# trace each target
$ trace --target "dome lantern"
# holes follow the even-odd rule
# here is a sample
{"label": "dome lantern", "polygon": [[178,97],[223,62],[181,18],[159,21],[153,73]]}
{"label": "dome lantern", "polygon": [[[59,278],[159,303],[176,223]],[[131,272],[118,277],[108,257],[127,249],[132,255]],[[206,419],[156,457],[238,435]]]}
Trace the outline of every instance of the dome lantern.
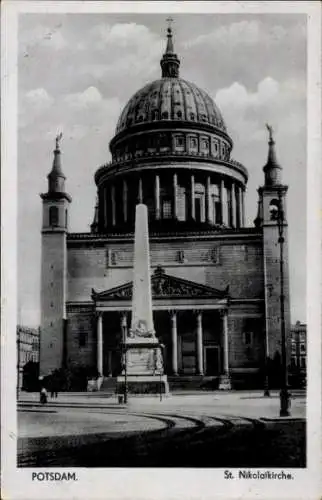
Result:
{"label": "dome lantern", "polygon": [[180,61],[174,51],[172,34],[172,30],[171,26],[172,18],[168,18],[169,25],[167,31],[167,44],[166,51],[161,59],[160,63],[162,70],[162,78],[179,78],[179,73]]}

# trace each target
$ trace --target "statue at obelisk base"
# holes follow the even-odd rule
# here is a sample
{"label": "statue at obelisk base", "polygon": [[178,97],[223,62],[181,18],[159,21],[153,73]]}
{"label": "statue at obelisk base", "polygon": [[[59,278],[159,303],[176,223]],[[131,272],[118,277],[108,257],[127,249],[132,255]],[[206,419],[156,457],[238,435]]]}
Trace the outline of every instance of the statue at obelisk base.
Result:
{"label": "statue at obelisk base", "polygon": [[122,352],[122,374],[117,377],[117,392],[122,393],[126,392],[140,394],[152,393],[156,394],[169,392],[167,378],[164,374],[162,345],[156,336],[153,322],[149,243],[147,206],[139,203],[136,207],[134,253],[133,291],[132,302],[132,318],[130,330],[123,335]]}

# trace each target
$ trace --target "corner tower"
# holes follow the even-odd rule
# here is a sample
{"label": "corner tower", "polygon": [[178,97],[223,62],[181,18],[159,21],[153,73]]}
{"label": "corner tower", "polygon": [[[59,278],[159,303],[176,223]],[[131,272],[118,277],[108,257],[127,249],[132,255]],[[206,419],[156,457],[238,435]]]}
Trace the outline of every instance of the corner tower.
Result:
{"label": "corner tower", "polygon": [[62,367],[64,355],[64,337],[66,322],[66,312],[65,308],[66,298],[66,284],[67,264],[66,235],[68,231],[68,210],[71,199],[70,195],[65,192],[65,182],[66,178],[62,171],[61,162],[60,142],[62,133],[56,139],[56,144],[52,169],[48,176],[48,191],[40,195],[43,201],[42,246],[41,291],[41,326],[40,349],[40,375],[44,376],[49,374],[54,370]]}
{"label": "corner tower", "polygon": [[264,185],[259,188],[258,214],[254,222],[258,228],[262,228],[263,236],[264,277],[265,299],[266,347],[266,357],[279,362],[282,348],[282,338],[283,320],[286,334],[287,345],[289,341],[290,323],[289,281],[288,240],[288,230],[286,201],[288,187],[282,183],[282,169],[277,160],[272,127],[266,125],[269,133],[268,152],[268,158],[266,164],[263,168],[265,179]]}

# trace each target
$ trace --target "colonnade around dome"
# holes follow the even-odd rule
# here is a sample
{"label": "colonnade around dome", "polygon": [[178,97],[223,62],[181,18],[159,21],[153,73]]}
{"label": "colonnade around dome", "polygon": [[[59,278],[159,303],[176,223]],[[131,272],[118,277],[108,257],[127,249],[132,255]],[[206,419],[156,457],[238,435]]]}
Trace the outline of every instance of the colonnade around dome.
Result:
{"label": "colonnade around dome", "polygon": [[133,230],[134,226],[135,207],[138,202],[147,204],[148,209],[150,227],[171,221],[176,222],[177,229],[186,227],[184,223],[204,224],[210,226],[240,228],[245,226],[244,207],[245,188],[243,184],[209,171],[188,169],[178,169],[172,168],[159,169],[148,169],[136,172],[131,171],[126,175],[112,177],[99,189],[98,225],[97,229],[100,233],[104,232]]}

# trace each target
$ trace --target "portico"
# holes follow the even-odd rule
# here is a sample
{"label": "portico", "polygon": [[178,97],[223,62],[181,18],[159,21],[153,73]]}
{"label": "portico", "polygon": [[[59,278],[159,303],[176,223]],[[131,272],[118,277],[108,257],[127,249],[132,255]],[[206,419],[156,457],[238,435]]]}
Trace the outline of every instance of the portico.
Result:
{"label": "portico", "polygon": [[[165,347],[164,358],[165,370],[168,375],[207,375],[218,376],[224,373],[229,375],[228,328],[228,289],[222,291],[169,275],[158,267],[151,278],[153,302],[153,312],[156,334]],[[119,370],[120,344],[122,336],[129,329],[131,316],[132,283],[127,283],[118,287],[98,293],[93,291],[92,297],[94,301],[97,318],[96,326],[97,330],[97,370],[105,376],[117,375]]]}

